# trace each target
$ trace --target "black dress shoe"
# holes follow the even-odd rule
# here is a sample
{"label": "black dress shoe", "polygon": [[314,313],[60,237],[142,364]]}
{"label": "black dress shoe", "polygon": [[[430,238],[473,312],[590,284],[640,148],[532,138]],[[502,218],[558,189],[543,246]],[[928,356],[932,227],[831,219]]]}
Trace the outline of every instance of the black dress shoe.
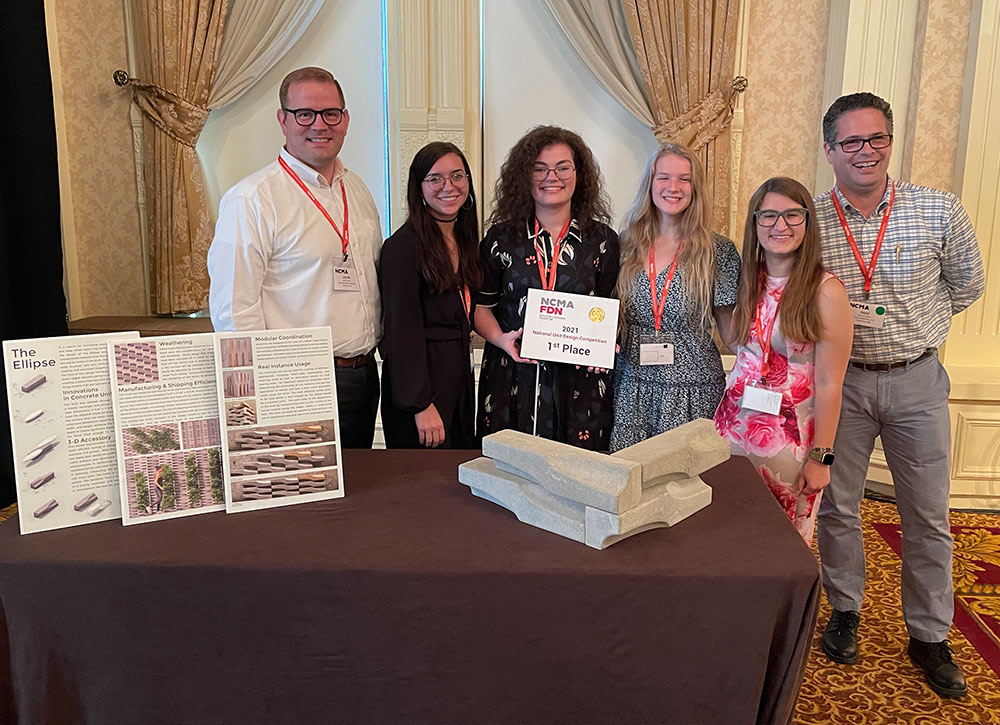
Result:
{"label": "black dress shoe", "polygon": [[926,680],[934,692],[944,697],[960,697],[967,694],[967,687],[963,673],[957,664],[953,661],[951,648],[947,639],[939,642],[929,643],[918,640],[911,637],[909,641],[908,652],[911,659],[923,672]]}
{"label": "black dress shoe", "polygon": [[831,661],[841,664],[853,664],[857,662],[858,658],[857,631],[860,619],[859,612],[834,610],[822,637],[822,650]]}

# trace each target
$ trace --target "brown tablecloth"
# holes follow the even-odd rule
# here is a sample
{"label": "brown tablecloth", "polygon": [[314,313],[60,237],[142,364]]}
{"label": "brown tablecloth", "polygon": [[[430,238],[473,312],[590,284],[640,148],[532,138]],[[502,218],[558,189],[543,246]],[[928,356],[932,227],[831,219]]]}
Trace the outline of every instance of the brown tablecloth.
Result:
{"label": "brown tablecloth", "polygon": [[16,519],[0,524],[0,722],[280,723],[375,722],[573,722],[784,723],[790,720],[818,610],[819,582],[817,563],[745,459],[733,459],[703,476],[713,488],[713,504],[672,528],[645,532],[600,552],[516,521],[510,512],[475,497],[457,481],[456,465],[474,454],[440,451],[348,451],[345,455],[345,499],[232,515],[216,513],[123,528],[114,521],[20,537]]}

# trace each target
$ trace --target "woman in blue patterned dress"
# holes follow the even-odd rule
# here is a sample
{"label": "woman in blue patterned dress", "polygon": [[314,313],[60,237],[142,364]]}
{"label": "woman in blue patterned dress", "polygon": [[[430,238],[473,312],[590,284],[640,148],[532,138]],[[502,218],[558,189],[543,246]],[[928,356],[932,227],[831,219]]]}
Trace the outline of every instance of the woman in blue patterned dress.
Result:
{"label": "woman in blue patterned dress", "polygon": [[739,280],[740,258],[732,241],[711,232],[704,170],[692,151],[680,145],[664,143],[650,160],[631,208],[621,238],[621,266],[616,292],[621,301],[620,352],[616,355],[614,410],[611,451],[619,450],[700,417],[711,418],[725,390],[725,377],[719,352],[711,335],[718,321],[720,325],[731,315]]}

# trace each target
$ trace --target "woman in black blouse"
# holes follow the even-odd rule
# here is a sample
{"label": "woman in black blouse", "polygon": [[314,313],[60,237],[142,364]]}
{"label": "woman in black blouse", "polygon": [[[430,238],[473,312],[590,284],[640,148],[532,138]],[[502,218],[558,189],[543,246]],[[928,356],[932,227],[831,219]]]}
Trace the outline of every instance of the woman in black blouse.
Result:
{"label": "woman in black blouse", "polygon": [[611,426],[611,376],[608,371],[550,362],[531,363],[520,358],[519,347],[527,290],[532,287],[586,295],[613,297],[619,266],[619,236],[606,224],[611,219],[598,165],[584,141],[574,132],[551,126],[540,126],[526,133],[509,152],[495,189],[496,207],[490,219],[491,227],[480,247],[484,278],[475,317],[475,328],[486,340],[480,379],[477,433],[482,436],[508,427],[592,450],[607,450]]}
{"label": "woman in black blouse", "polygon": [[477,208],[469,166],[461,150],[452,143],[432,142],[417,152],[410,166],[407,190],[408,220],[383,244],[378,279],[383,307],[384,335],[379,347],[383,362],[381,410],[386,445],[390,448],[440,447],[474,448],[474,385],[470,359],[470,338],[475,296],[482,279],[478,255],[478,225]]}

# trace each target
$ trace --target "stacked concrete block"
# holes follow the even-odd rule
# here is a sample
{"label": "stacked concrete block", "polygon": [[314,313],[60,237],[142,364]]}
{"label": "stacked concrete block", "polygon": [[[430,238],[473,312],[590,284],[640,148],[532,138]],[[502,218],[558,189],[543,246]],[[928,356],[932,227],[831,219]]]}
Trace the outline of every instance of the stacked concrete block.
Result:
{"label": "stacked concrete block", "polygon": [[232,445],[233,450],[246,450],[275,448],[299,445],[313,445],[323,442],[321,425],[302,425],[292,427],[261,429],[246,431],[241,431],[236,435]]}
{"label": "stacked concrete block", "polygon": [[323,455],[316,455],[307,450],[300,450],[281,453],[254,455],[243,457],[233,461],[231,473],[232,477],[263,474],[315,468],[323,466],[326,459]]}
{"label": "stacked concrete block", "polygon": [[608,456],[510,430],[502,431],[482,439],[484,456],[459,466],[459,482],[469,486],[474,494],[511,510],[521,521],[601,549],[642,531],[673,525],[710,504],[712,491],[697,475],[729,459],[729,445],[718,435],[711,421],[700,419]]}
{"label": "stacked concrete block", "polygon": [[295,476],[286,476],[264,479],[258,479],[242,482],[237,489],[234,485],[234,497],[238,500],[261,500],[294,496],[327,491],[326,473],[302,474]]}
{"label": "stacked concrete block", "polygon": [[252,425],[257,422],[256,413],[254,407],[245,401],[241,401],[227,409],[227,425],[233,427],[239,426]]}

